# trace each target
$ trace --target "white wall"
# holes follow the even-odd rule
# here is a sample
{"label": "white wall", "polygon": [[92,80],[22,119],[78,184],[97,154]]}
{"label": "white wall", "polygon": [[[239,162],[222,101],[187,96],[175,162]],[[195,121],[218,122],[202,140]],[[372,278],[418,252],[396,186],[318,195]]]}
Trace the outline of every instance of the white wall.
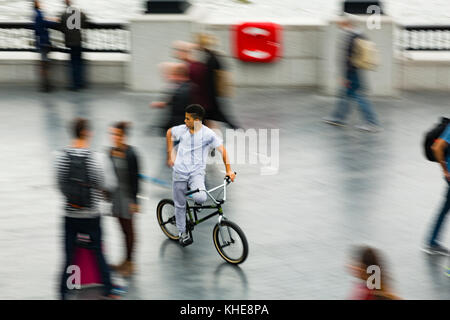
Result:
{"label": "white wall", "polygon": [[321,61],[320,53],[322,44],[321,40],[324,36],[326,24],[320,21],[308,21],[309,23],[301,20],[295,21],[272,21],[282,25],[282,58],[272,63],[254,63],[241,61],[233,57],[233,51],[231,43],[232,35],[231,26],[239,21],[232,21],[213,22],[203,25],[203,30],[216,36],[219,40],[218,50],[224,54],[225,62],[232,73],[235,85],[241,87],[262,87],[266,86],[273,87],[314,87],[318,85],[319,72],[319,68]]}
{"label": "white wall", "polygon": [[396,87],[403,90],[427,90],[450,91],[450,52],[411,52],[398,56],[396,60],[397,67]]}
{"label": "white wall", "polygon": [[[89,84],[96,85],[104,85],[125,86],[127,80],[129,55],[112,53],[84,53],[86,69],[86,76]],[[0,84],[39,84],[39,69],[40,57],[38,53],[24,52],[4,52],[0,54]],[[56,53],[51,53],[50,58],[52,59],[51,66],[51,78],[53,83],[58,86],[67,86],[69,82],[70,72],[68,61],[69,57],[68,54]]]}
{"label": "white wall", "polygon": [[[171,44],[175,40],[193,41],[193,32],[200,30],[214,34],[220,41],[218,49],[224,54],[224,61],[232,73],[234,84],[241,87],[320,87],[325,94],[335,94],[338,89],[339,68],[341,67],[341,61],[338,57],[341,35],[334,20],[329,22],[312,19],[275,19],[271,21],[280,24],[283,28],[283,51],[282,58],[275,62],[266,64],[243,62],[233,57],[231,42],[231,26],[242,21],[237,18],[228,18],[209,20],[207,14],[194,7],[184,15],[143,15],[131,20],[132,57],[130,71],[130,89],[138,91],[160,91],[164,85],[157,65],[162,62],[172,60]],[[380,53],[381,61],[380,67],[375,71],[367,74],[369,88],[371,94],[383,96],[397,95],[394,82],[395,65],[393,55],[393,34],[395,25],[390,17],[381,17],[381,30],[367,30],[365,18],[361,17],[358,23],[368,38],[375,42]]]}
{"label": "white wall", "polygon": [[[164,84],[157,64],[166,61],[175,61],[172,50],[172,42],[176,40],[193,41],[194,32],[204,31],[214,34],[219,40],[218,50],[224,54],[224,61],[233,74],[234,86],[245,87],[318,87],[325,94],[333,95],[337,93],[342,60],[340,56],[342,39],[342,32],[336,26],[337,18],[329,22],[314,20],[296,19],[272,21],[283,25],[283,58],[276,62],[265,64],[243,62],[233,57],[231,42],[231,26],[240,22],[237,18],[210,21],[205,12],[193,6],[185,15],[146,15],[138,16],[130,22],[132,55],[103,53],[85,53],[89,81],[93,84],[125,86],[134,91],[161,91]],[[381,96],[396,96],[399,90],[450,90],[450,52],[412,52],[394,56],[394,33],[396,26],[390,17],[382,17],[380,30],[367,30],[366,17],[360,17],[358,24],[370,40],[375,42],[380,54],[380,66],[375,72],[367,71],[366,76],[370,94]],[[18,52],[2,52],[0,56],[0,83],[38,83],[38,69],[39,57],[38,53]],[[68,54],[52,53],[52,77],[55,83],[67,86],[69,74],[67,63]]]}

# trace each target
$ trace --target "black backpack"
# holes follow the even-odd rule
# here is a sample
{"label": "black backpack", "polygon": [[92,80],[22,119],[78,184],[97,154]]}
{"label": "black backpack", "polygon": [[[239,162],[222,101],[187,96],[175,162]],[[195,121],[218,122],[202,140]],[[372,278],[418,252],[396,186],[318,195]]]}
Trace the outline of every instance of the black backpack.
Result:
{"label": "black backpack", "polygon": [[[437,161],[431,148],[435,141],[442,135],[450,121],[450,119],[443,117],[442,116],[440,123],[433,128],[433,129],[426,133],[424,141],[425,157],[430,161],[437,162]],[[447,148],[446,152],[448,153],[449,152],[449,148]]]}
{"label": "black backpack", "polygon": [[68,152],[66,152],[69,158],[69,172],[67,181],[66,192],[67,203],[71,206],[78,209],[87,208],[91,208],[91,185],[88,173],[87,162],[89,156],[79,156],[71,154]]}

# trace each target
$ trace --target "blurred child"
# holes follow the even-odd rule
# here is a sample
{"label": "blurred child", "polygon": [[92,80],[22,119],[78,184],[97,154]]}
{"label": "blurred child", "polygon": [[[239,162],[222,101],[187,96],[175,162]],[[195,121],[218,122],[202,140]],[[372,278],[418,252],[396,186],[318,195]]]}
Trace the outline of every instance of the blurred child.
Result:
{"label": "blurred child", "polygon": [[[360,281],[357,285],[351,298],[353,300],[398,300],[399,298],[392,294],[387,275],[385,265],[378,250],[367,246],[360,246],[355,249],[352,263],[348,266],[352,274]],[[371,266],[379,266],[380,274],[379,288],[370,289],[369,285],[371,279],[369,279],[374,273],[367,269]]]}

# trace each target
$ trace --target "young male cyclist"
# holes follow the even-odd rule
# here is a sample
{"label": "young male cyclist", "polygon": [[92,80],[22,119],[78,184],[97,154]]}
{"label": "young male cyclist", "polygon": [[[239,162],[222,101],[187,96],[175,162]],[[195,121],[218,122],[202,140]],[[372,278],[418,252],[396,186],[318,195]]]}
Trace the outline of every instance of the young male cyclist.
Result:
{"label": "young male cyclist", "polygon": [[[226,170],[226,175],[230,177],[233,182],[235,178],[235,174],[231,169],[227,153],[220,138],[210,129],[202,124],[205,111],[201,105],[194,104],[188,106],[185,110],[185,124],[176,126],[168,129],[166,137],[167,143],[167,162],[168,166],[173,168],[173,196],[175,207],[175,212],[176,224],[179,231],[180,239],[180,245],[185,246],[191,244],[192,240],[186,230],[186,221],[185,217],[186,207],[186,201],[185,194],[189,186],[190,190],[201,189],[205,189],[205,170],[208,153],[213,147],[221,153]],[[196,204],[203,204],[207,199],[207,194],[203,191],[192,194]],[[173,146],[174,142],[178,142],[178,149],[175,155]]]}

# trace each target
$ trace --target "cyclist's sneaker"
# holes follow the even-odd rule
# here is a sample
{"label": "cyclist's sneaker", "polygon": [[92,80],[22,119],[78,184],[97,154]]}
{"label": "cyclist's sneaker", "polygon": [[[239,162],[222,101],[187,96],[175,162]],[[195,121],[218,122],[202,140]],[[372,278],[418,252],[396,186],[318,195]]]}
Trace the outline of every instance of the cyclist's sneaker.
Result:
{"label": "cyclist's sneaker", "polygon": [[[202,206],[202,204],[197,204],[199,203],[194,202],[194,206]],[[203,209],[199,208],[201,209],[194,209],[198,212],[199,212]]]}
{"label": "cyclist's sneaker", "polygon": [[183,233],[181,233],[179,237],[179,241],[180,245],[184,247],[189,245],[193,243],[193,241],[189,234],[190,233],[185,232]]}
{"label": "cyclist's sneaker", "polygon": [[424,252],[431,255],[437,255],[450,256],[450,254],[449,250],[442,246],[438,244],[434,245],[428,245],[425,247],[423,249]]}

